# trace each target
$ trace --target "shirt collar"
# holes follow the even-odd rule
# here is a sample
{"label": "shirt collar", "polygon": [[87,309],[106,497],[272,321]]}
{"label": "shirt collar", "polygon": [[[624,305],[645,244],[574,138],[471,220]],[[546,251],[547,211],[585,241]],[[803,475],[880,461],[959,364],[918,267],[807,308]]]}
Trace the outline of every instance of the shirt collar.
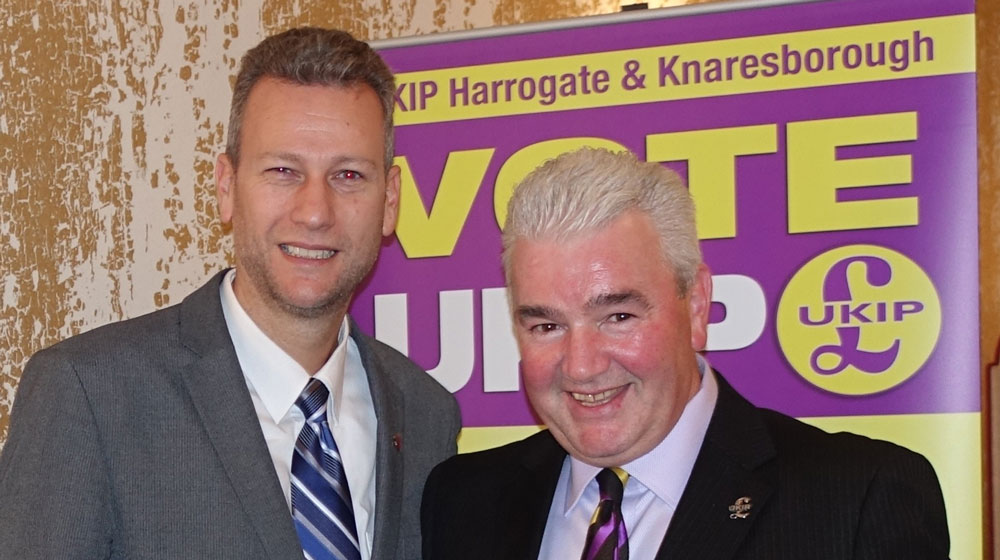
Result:
{"label": "shirt collar", "polygon": [[[308,372],[264,333],[253,321],[237,300],[232,284],[237,272],[234,268],[227,273],[220,287],[221,302],[225,318],[241,368],[247,381],[251,385],[275,423],[279,423],[294,407],[295,402],[310,379]],[[338,345],[328,360],[314,375],[326,385],[332,397],[328,403],[329,421],[336,423],[341,406],[347,348],[345,341],[349,340],[349,322],[346,315],[338,333]]]}
{"label": "shirt collar", "polygon": [[[698,353],[696,357],[701,381],[699,389],[686,405],[678,421],[665,438],[649,452],[621,467],[630,474],[629,485],[635,479],[673,509],[677,506],[701,448],[718,397],[718,384],[706,359]],[[570,457],[570,477],[564,513],[568,513],[576,506],[587,487],[601,469]],[[631,494],[628,483],[625,490],[626,495]]]}

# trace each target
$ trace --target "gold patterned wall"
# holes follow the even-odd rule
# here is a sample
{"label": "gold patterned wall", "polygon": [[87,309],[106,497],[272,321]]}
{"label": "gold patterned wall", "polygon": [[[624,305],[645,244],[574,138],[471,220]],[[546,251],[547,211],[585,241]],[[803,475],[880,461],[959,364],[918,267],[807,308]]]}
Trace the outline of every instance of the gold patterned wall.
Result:
{"label": "gold patterned wall", "polygon": [[[9,412],[23,366],[32,353],[63,338],[113,320],[135,316],[178,301],[227,261],[229,243],[217,219],[211,175],[215,154],[221,149],[230,95],[230,80],[241,54],[265,36],[288,27],[307,24],[342,27],[363,38],[376,39],[614,12],[630,0],[399,0],[158,1],[4,0],[0,5],[0,346],[0,446],[5,439]],[[997,361],[1000,336],[1000,75],[996,71],[1000,57],[1000,1],[977,1],[978,17],[982,305],[981,359],[984,365]],[[650,1],[650,7],[690,3],[697,0]]]}

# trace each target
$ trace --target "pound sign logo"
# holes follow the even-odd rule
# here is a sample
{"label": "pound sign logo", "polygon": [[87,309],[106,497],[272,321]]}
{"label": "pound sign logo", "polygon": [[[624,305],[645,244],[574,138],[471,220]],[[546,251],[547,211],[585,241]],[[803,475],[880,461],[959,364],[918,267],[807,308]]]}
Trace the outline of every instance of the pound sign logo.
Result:
{"label": "pound sign logo", "polygon": [[918,371],[931,355],[940,331],[941,314],[938,295],[926,273],[914,262],[900,253],[883,247],[867,245],[852,245],[831,250],[812,259],[795,274],[786,287],[778,307],[777,322],[779,342],[787,360],[804,379],[821,388],[838,394],[863,395],[884,391],[901,383]]}

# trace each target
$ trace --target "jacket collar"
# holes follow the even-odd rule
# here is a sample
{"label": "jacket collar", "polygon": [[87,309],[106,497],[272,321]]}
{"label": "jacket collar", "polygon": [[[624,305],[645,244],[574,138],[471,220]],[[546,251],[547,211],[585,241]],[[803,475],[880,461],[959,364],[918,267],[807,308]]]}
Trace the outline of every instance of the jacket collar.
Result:
{"label": "jacket collar", "polygon": [[402,391],[395,381],[392,372],[385,368],[373,349],[374,341],[362,332],[356,323],[350,318],[350,333],[357,346],[368,380],[377,422],[376,461],[376,498],[375,505],[376,517],[374,534],[378,536],[373,544],[372,558],[392,558],[397,556],[396,551],[385,547],[395,547],[399,541],[398,536],[400,524],[401,502],[404,498],[403,491],[404,466],[402,441],[405,406]]}
{"label": "jacket collar", "polygon": [[687,557],[725,559],[733,557],[763,509],[774,489],[772,482],[758,469],[776,456],[776,450],[758,410],[735,391],[718,373],[719,397],[705,439],[680,502],[657,556],[658,560],[675,557],[679,550]]}
{"label": "jacket collar", "polygon": [[194,359],[180,370],[180,376],[190,395],[193,405],[238,498],[263,547],[271,558],[289,558],[301,555],[301,548],[263,437],[259,429],[257,417],[224,319],[219,294],[220,283],[224,275],[224,270],[185,299],[179,306],[179,336],[181,344],[193,353]]}

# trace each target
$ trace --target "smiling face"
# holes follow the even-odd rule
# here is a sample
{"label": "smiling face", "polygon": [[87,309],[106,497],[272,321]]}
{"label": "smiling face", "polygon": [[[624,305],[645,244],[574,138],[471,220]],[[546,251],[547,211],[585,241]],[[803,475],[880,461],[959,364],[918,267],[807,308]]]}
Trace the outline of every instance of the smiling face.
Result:
{"label": "smiling face", "polygon": [[631,210],[597,231],[575,235],[567,240],[545,239],[518,239],[513,246],[510,283],[515,334],[519,345],[525,390],[536,412],[547,425],[556,439],[572,456],[598,467],[620,466],[648,452],[665,438],[700,385],[695,352],[704,346],[711,292],[710,272],[702,264],[687,295],[679,298],[671,265],[663,257],[657,235],[646,215]]}
{"label": "smiling face", "polygon": [[238,167],[222,154],[215,169],[222,222],[232,222],[237,273],[234,288],[238,300],[256,322],[268,317],[342,319],[354,291],[375,262],[383,236],[391,234],[396,224],[399,189],[399,169],[394,167],[386,174],[382,108],[374,91],[367,85],[340,86],[300,85],[265,77],[250,91],[242,126]]}

